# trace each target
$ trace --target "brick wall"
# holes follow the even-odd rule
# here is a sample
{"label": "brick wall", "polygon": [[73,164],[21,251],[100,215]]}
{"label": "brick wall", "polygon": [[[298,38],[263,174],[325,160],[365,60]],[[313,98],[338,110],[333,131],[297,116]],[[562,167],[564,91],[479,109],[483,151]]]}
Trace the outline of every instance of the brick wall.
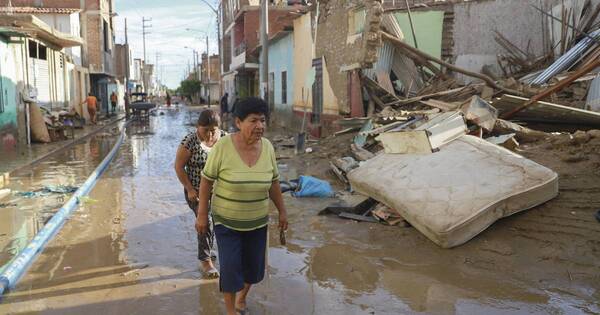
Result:
{"label": "brick wall", "polygon": [[[376,34],[377,29],[373,30],[370,28],[378,28],[383,11],[378,0],[358,0],[338,1],[330,0],[322,3],[322,16],[319,20],[316,48],[316,57],[324,56],[329,76],[329,83],[338,102],[340,114],[346,115],[350,113],[350,98],[348,94],[348,88],[349,82],[347,72],[341,71],[342,67],[358,65],[362,67],[376,61],[376,49],[379,44],[379,38]],[[364,31],[361,37],[349,41],[349,18],[351,10],[362,6],[367,10],[367,14]]]}
{"label": "brick wall", "polygon": [[[244,24],[244,33],[248,52],[254,52],[256,48],[260,43],[260,10],[252,10],[245,13]],[[293,18],[287,10],[275,9],[269,9],[269,35],[271,38],[284,29],[284,28],[293,26]]]}
{"label": "brick wall", "polygon": [[103,61],[102,32],[102,27],[101,20],[99,15],[87,15],[87,30],[86,34],[87,44],[87,54],[90,70],[95,71],[100,71],[102,68]]}

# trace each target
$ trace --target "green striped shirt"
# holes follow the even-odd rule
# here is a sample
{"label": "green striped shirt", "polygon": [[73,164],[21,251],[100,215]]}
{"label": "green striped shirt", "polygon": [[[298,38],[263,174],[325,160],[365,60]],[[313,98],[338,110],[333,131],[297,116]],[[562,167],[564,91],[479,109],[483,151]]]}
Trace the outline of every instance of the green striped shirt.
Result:
{"label": "green striped shirt", "polygon": [[215,224],[221,224],[231,229],[242,231],[248,231],[267,226],[269,203],[269,191],[273,181],[278,180],[279,176],[274,149],[271,143],[267,139],[262,138],[262,148],[259,159],[254,166],[250,167],[242,160],[232,141],[232,137],[228,135],[220,139],[213,147],[202,172],[202,176],[214,182],[211,209]]}

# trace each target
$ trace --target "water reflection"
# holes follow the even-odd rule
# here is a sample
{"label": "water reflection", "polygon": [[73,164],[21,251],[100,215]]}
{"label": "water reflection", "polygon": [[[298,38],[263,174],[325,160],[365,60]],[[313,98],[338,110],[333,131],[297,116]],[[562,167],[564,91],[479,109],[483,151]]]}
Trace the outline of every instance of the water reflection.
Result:
{"label": "water reflection", "polygon": [[[82,184],[110,150],[115,142],[115,137],[108,137],[92,136],[86,141],[73,146],[28,169],[23,169],[12,174],[9,188],[14,191],[23,192],[35,191],[46,186],[68,185],[77,186]],[[68,199],[71,194],[58,195],[50,193],[50,195],[31,198],[14,195],[3,201],[3,205],[0,209],[0,230],[2,234],[0,238],[0,266],[4,266],[7,262],[20,252],[41,228]]]}

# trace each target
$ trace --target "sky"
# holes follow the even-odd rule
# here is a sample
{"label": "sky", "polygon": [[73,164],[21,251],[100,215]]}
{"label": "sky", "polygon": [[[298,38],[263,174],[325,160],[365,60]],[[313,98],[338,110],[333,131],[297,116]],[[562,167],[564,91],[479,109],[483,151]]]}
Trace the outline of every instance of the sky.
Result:
{"label": "sky", "polygon": [[[193,64],[193,48],[200,53],[206,52],[206,36],[209,36],[210,54],[218,53],[217,38],[217,27],[215,14],[209,7],[200,0],[116,0],[115,35],[116,43],[125,43],[125,19],[127,19],[128,39],[134,58],[143,58],[142,17],[153,20],[145,24],[153,26],[147,29],[146,42],[146,55],[149,63],[158,65],[155,71],[162,83],[171,88],[177,88],[187,72],[188,63]],[[206,0],[216,7],[217,0]]]}

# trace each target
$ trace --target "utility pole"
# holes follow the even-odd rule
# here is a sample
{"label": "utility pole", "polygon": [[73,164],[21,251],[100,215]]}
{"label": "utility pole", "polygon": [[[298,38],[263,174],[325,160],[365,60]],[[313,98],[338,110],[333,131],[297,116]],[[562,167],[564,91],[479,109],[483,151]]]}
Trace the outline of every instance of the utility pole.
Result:
{"label": "utility pole", "polygon": [[211,81],[210,72],[211,67],[210,62],[209,42],[209,38],[210,37],[206,36],[206,43],[207,63],[207,86],[206,84],[207,94],[208,106],[210,109],[210,103],[211,105],[210,98],[210,79]]}
{"label": "utility pole", "polygon": [[143,17],[142,18],[143,22],[142,26],[143,44],[143,46],[144,62],[147,63],[146,46],[146,35],[151,33],[146,31],[147,28],[151,28],[153,26],[151,25],[146,25],[146,22],[148,22],[152,21],[152,18],[145,19],[147,18]]}
{"label": "utility pole", "polygon": [[128,37],[127,23],[127,19],[126,17],[124,22],[125,28],[125,49],[126,47],[125,56],[126,60],[125,65],[126,65],[125,70],[125,94],[127,95],[129,91],[128,87],[130,72],[129,62],[130,58],[129,54]]}
{"label": "utility pole", "polygon": [[206,0],[199,0],[204,3],[215,13],[217,21],[217,32],[218,48],[219,70],[219,92],[221,96],[223,93],[222,75],[223,71],[223,59],[222,52],[223,50],[222,45],[221,34],[222,24],[221,26],[222,18],[222,6],[223,1],[221,0],[218,3],[219,7],[216,8],[210,3]]}
{"label": "utility pole", "polygon": [[268,78],[268,0],[261,0],[260,31],[260,42],[262,49],[261,66],[260,70],[261,80],[261,88],[262,98],[267,101],[270,106],[270,100],[268,100],[269,93]]}

